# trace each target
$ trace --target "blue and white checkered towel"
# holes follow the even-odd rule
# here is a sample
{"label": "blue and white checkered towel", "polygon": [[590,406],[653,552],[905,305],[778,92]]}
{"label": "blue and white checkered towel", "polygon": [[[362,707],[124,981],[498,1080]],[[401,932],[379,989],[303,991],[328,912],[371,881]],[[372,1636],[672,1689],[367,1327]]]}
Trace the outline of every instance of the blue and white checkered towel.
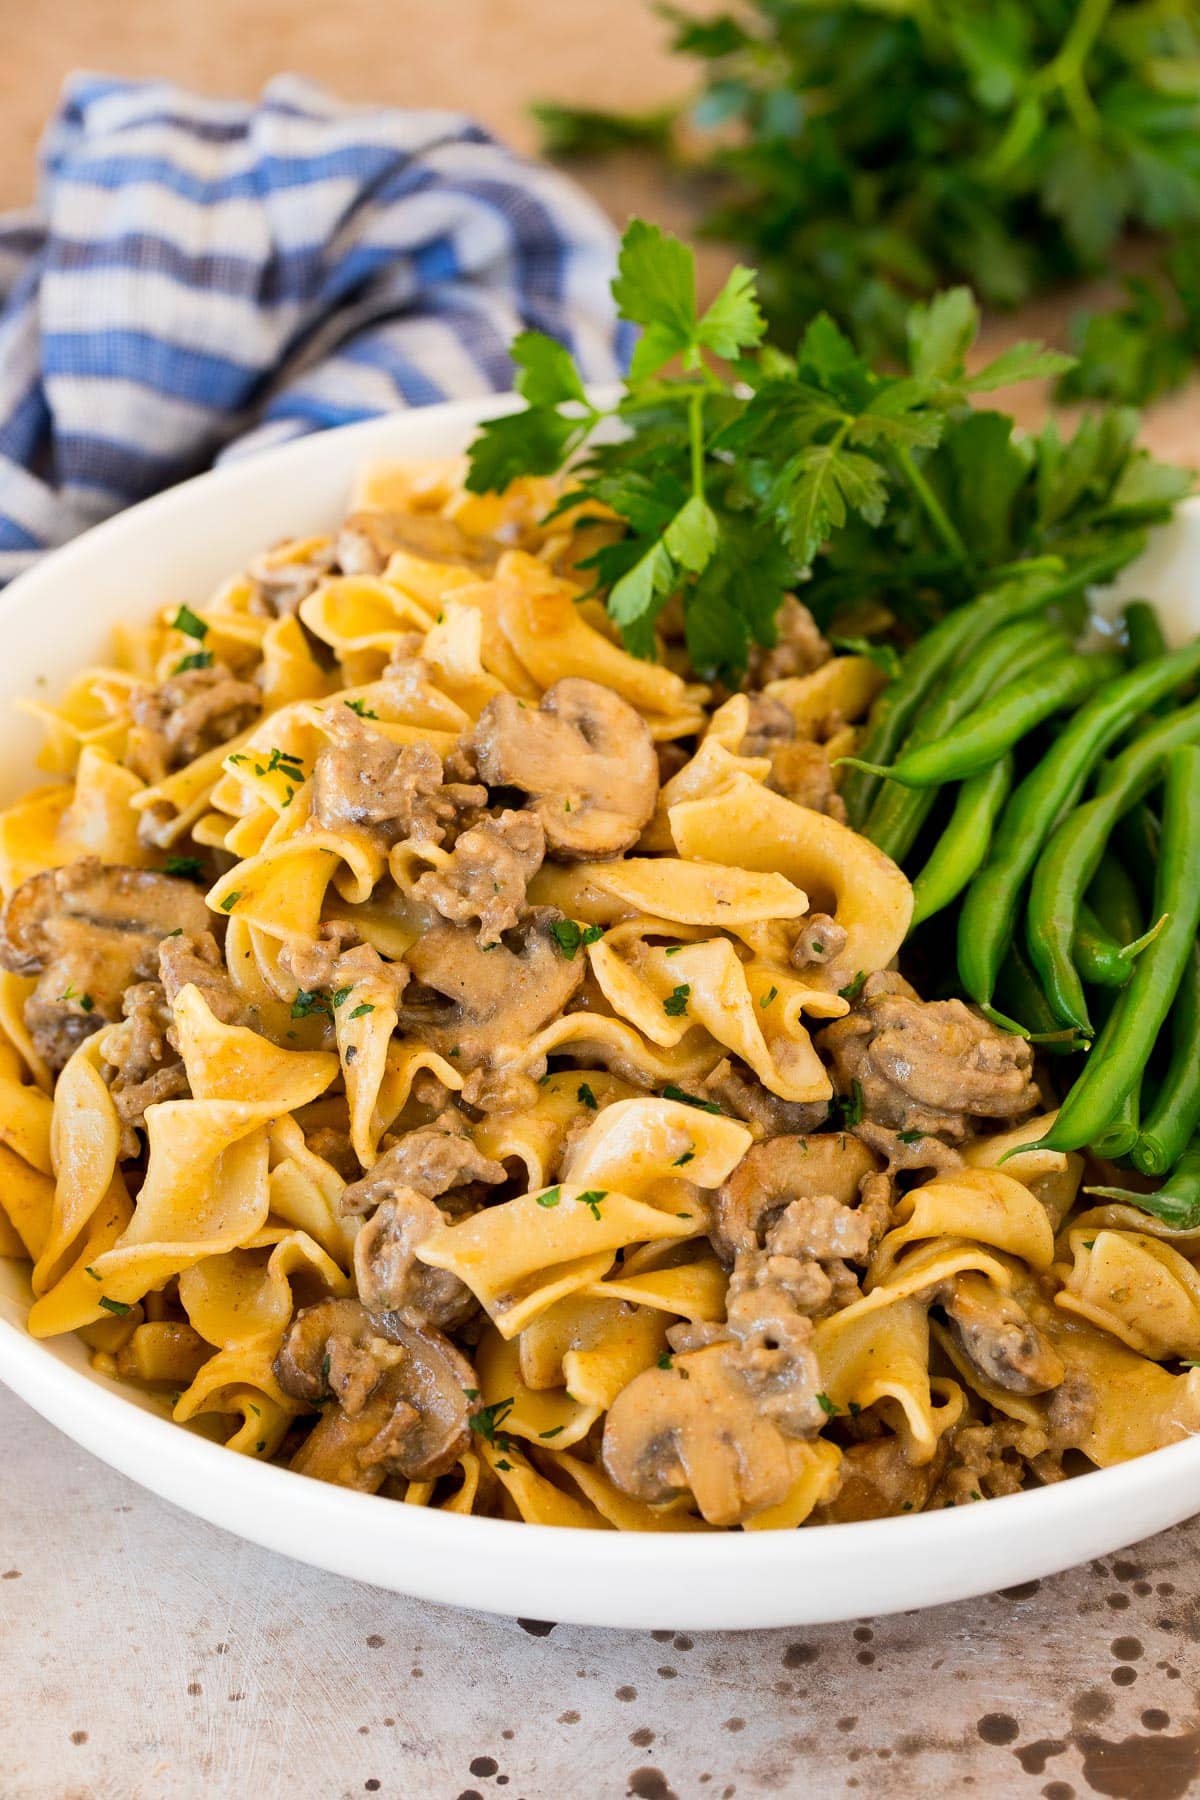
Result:
{"label": "blue and white checkered towel", "polygon": [[0,582],[104,516],[220,459],[391,410],[509,387],[513,373],[506,347],[518,329],[536,327],[570,344],[590,380],[612,379],[625,349],[609,292],[615,236],[599,210],[561,175],[519,158],[463,116],[344,106],[293,76],[275,79],[253,106],[202,99],[166,84],[78,77],[70,81],[43,144],[40,200],[28,213],[0,219]]}

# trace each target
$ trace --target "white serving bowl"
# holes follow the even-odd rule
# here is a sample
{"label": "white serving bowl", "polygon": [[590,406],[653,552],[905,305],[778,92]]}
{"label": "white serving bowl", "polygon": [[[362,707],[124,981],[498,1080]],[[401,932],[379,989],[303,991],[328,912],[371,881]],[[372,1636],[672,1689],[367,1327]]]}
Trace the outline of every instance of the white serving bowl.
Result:
{"label": "white serving bowl", "polygon": [[[1107,1471],[957,1510],[783,1533],[646,1535],[572,1531],[441,1513],[331,1487],[227,1451],[164,1418],[161,1404],[93,1373],[76,1337],[36,1342],[23,1329],[30,1296],[25,1265],[0,1259],[0,1379],[83,1448],[180,1507],[266,1547],[325,1569],[424,1599],[511,1615],[624,1628],[739,1629],[815,1623],[938,1604],[1035,1578],[1127,1545],[1200,1510],[1200,1440],[1186,1441]],[[511,408],[510,398],[438,406],[328,432],[202,476],[105,523],[51,556],[0,594],[0,746],[4,752],[0,804],[9,802],[32,780],[38,728],[11,705],[18,696],[55,693],[85,663],[103,659],[114,623],[147,619],[165,601],[202,601],[222,578],[278,538],[333,528],[344,514],[354,472],[372,456],[441,456],[462,450],[480,419]],[[1200,504],[1189,503],[1119,587],[1123,598],[1145,593],[1163,603],[1175,636],[1200,628]]]}

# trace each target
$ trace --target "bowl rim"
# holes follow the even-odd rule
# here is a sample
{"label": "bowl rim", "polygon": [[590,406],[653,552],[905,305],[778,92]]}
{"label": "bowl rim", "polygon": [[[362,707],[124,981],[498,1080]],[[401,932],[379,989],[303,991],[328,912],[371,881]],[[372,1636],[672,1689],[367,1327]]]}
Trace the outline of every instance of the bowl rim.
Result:
{"label": "bowl rim", "polygon": [[[330,1486],[236,1453],[178,1425],[5,1317],[0,1316],[0,1378],[46,1419],[84,1448],[163,1497],[244,1537],[328,1569],[427,1599],[585,1624],[739,1629],[820,1622],[941,1603],[1049,1573],[1125,1545],[1200,1509],[1200,1435],[1103,1470],[974,1505],[790,1532],[628,1533],[604,1530],[588,1532],[447,1513]],[[72,587],[92,564],[196,511],[215,513],[244,487],[303,469],[322,475],[332,492],[368,454],[419,456],[421,438],[432,430],[466,441],[471,426],[521,405],[514,394],[491,395],[388,415],[304,437],[203,473],[110,518],[43,558],[0,593],[0,628]],[[383,1543],[394,1551],[387,1566],[364,1570],[361,1546]],[[1183,504],[1200,555],[1199,496]]]}

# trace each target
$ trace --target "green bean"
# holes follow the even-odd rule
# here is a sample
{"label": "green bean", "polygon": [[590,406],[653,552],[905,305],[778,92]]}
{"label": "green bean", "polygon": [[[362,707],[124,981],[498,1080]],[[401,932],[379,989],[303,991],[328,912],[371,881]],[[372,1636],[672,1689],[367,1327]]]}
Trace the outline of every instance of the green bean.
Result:
{"label": "green bean", "polygon": [[1138,960],[1131,983],[1119,994],[1081,1075],[1068,1094],[1041,1146],[1066,1151],[1095,1143],[1118,1116],[1129,1092],[1139,1083],[1147,1059],[1168,1014],[1194,949],[1200,917],[1200,810],[1193,802],[1200,789],[1200,747],[1189,745],[1172,750],[1167,761],[1161,852],[1156,873],[1154,911],[1166,917],[1162,930]]}
{"label": "green bean", "polygon": [[1161,829],[1157,815],[1146,802],[1140,802],[1118,820],[1113,834],[1116,845],[1125,861],[1125,866],[1146,903],[1152,902],[1154,875],[1158,863]]}
{"label": "green bean", "polygon": [[1123,943],[1108,931],[1091,907],[1085,902],[1081,905],[1073,949],[1075,963],[1080,977],[1086,983],[1107,988],[1123,988],[1131,977],[1136,958],[1156,937],[1164,922],[1161,918],[1151,929],[1131,941]]}
{"label": "green bean", "polygon": [[1030,952],[1048,999],[1060,1022],[1091,1034],[1085,998],[1074,956],[1082,898],[1097,872],[1104,849],[1118,819],[1147,794],[1160,778],[1165,756],[1177,745],[1200,741],[1200,706],[1200,702],[1145,731],[1101,772],[1095,796],[1072,812],[1055,831],[1036,862],[1029,897],[1027,925]]}
{"label": "green bean", "polygon": [[913,884],[914,907],[911,924],[912,928],[947,907],[969,882],[986,857],[995,819],[1009,792],[1013,777],[1013,758],[1010,751],[988,770],[961,784],[952,814],[929,858]]}
{"label": "green bean", "polygon": [[1023,885],[1045,841],[1058,823],[1077,805],[1092,768],[1123,729],[1131,711],[1139,711],[1200,667],[1200,641],[1105,685],[1069,721],[1044,757],[1014,790],[1000,816],[988,861],[969,887],[958,921],[958,968],[965,993],[986,1011],[991,1004],[995,975],[1013,933],[1016,910]]}
{"label": "green bean", "polygon": [[1019,939],[1014,939],[997,975],[997,997],[1022,1024],[1017,1028],[1051,1054],[1072,1054],[1081,1047],[1075,1033],[1060,1029],[1042,993]]}
{"label": "green bean", "polygon": [[1184,1150],[1160,1188],[1151,1194],[1109,1186],[1087,1186],[1086,1193],[1137,1207],[1173,1230],[1191,1231],[1200,1226],[1200,1137],[1195,1137]]}
{"label": "green bean", "polygon": [[[1038,725],[1056,713],[1075,709],[1091,692],[1121,675],[1122,661],[1116,653],[1071,654],[1028,671],[1022,679],[1007,684],[937,740],[905,753],[888,767],[878,766],[874,771],[886,779],[908,787],[924,788],[963,779],[988,767]],[[852,767],[864,766],[858,758],[847,758]]]}
{"label": "green bean", "polygon": [[[1062,561],[1054,557],[1032,559],[1001,586],[980,596],[950,613],[921,637],[905,657],[900,675],[884,689],[875,702],[861,748],[865,759],[880,762],[892,759],[908,727],[942,675],[963,655],[1006,625],[1039,612],[1115,572],[1127,559],[1127,551],[1118,558],[1114,551],[1066,573]],[[879,779],[865,771],[849,770],[841,790],[851,824],[857,826],[865,817],[879,786]]]}
{"label": "green bean", "polygon": [[1134,665],[1143,665],[1166,653],[1167,649],[1166,640],[1155,608],[1142,599],[1129,603],[1123,610],[1122,616],[1125,623],[1130,659]]}
{"label": "green bean", "polygon": [[1091,1147],[1096,1156],[1105,1160],[1116,1160],[1127,1156],[1139,1137],[1141,1081],[1139,1077],[1120,1102],[1117,1112],[1107,1126],[1099,1133]]}
{"label": "green bean", "polygon": [[1169,1063],[1149,1115],[1143,1122],[1131,1154],[1135,1167],[1146,1175],[1162,1175],[1176,1161],[1200,1126],[1200,944],[1194,944],[1170,1013],[1171,1052]]}
{"label": "green bean", "polygon": [[[957,666],[925,708],[904,745],[904,753],[938,739],[983,700],[1000,683],[1014,682],[1034,668],[1044,668],[1051,657],[1064,655],[1070,647],[1064,636],[1042,619],[1022,621],[998,633],[987,645],[981,646],[969,664]],[[937,797],[934,790],[911,790],[889,782],[874,801],[861,831],[896,862],[903,863]]]}
{"label": "green bean", "polygon": [[1087,898],[1104,929],[1121,943],[1128,943],[1140,935],[1143,928],[1143,915],[1138,889],[1127,871],[1110,848],[1105,850],[1087,892]]}

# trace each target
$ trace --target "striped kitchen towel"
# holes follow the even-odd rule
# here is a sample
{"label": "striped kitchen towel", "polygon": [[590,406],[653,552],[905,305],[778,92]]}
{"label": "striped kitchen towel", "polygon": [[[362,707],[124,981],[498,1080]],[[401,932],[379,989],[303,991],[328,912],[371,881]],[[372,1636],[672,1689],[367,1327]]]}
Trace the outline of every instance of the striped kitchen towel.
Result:
{"label": "striped kitchen towel", "polygon": [[571,346],[589,380],[618,375],[626,347],[609,292],[616,240],[601,212],[569,180],[513,153],[458,114],[342,105],[294,76],[274,79],[254,105],[206,100],[169,85],[80,76],[69,81],[41,149],[40,197],[29,212],[0,218],[0,583],[90,524],[212,463],[316,430],[394,410],[511,386],[509,342],[522,327],[542,329]]}

